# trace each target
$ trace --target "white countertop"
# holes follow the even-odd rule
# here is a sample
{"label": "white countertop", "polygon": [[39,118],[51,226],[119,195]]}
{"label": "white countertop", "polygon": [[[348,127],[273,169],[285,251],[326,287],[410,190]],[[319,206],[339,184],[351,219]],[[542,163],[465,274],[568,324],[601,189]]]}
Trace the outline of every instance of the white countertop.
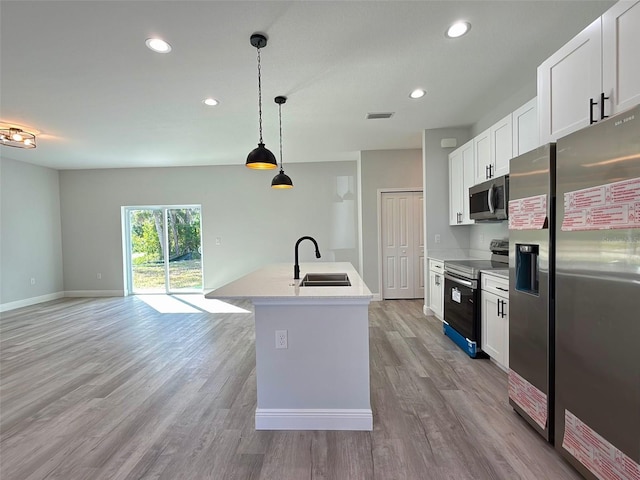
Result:
{"label": "white countertop", "polygon": [[429,259],[442,261],[461,260],[476,260],[489,259],[491,255],[491,252],[478,252],[477,250],[469,251],[471,250],[449,249],[442,249],[440,250],[432,249],[427,250],[427,258]]}
{"label": "white countertop", "polygon": [[332,299],[363,299],[372,298],[372,294],[357,272],[351,264],[346,262],[314,262],[300,264],[300,277],[303,278],[306,273],[346,273],[352,286],[346,287],[299,287],[300,280],[293,280],[293,263],[268,265],[206,294],[205,298],[239,298],[262,299]]}

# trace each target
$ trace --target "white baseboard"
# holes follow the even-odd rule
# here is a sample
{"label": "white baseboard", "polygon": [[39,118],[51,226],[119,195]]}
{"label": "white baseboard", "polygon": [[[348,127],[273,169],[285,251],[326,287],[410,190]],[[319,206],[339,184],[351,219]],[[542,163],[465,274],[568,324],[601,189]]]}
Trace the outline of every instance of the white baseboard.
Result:
{"label": "white baseboard", "polygon": [[67,297],[119,297],[124,296],[124,291],[120,290],[78,290],[74,291],[66,291],[64,296]]}
{"label": "white baseboard", "polygon": [[48,294],[7,303],[0,304],[0,312],[4,312],[45,302],[59,299],[65,297],[65,292],[57,292]]}
{"label": "white baseboard", "polygon": [[255,430],[338,430],[361,431],[372,431],[373,427],[372,409],[265,409],[257,408],[255,415]]}
{"label": "white baseboard", "polygon": [[380,293],[373,293],[373,296],[372,301],[382,301],[382,297]]}

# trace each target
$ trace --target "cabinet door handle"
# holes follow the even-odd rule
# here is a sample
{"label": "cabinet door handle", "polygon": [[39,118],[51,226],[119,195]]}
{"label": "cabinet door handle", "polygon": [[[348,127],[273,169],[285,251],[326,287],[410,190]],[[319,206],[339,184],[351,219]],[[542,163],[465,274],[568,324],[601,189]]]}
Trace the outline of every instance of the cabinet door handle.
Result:
{"label": "cabinet door handle", "polygon": [[502,287],[496,286],[495,288],[502,291],[506,292],[510,291],[509,290]]}
{"label": "cabinet door handle", "polygon": [[592,97],[590,100],[590,124],[596,123],[597,120],[594,119],[593,111],[593,107],[597,105],[597,101],[596,103]]}
{"label": "cabinet door handle", "polygon": [[440,277],[441,276],[437,275],[435,277],[435,285],[438,286],[440,285]]}
{"label": "cabinet door handle", "polygon": [[488,172],[489,166],[487,166],[489,165],[485,166],[485,179],[489,179],[489,175]]}
{"label": "cabinet door handle", "polygon": [[607,100],[611,97],[606,97],[604,92],[601,93],[600,102],[601,115],[600,119],[602,120],[609,117],[606,115],[604,115],[605,111],[605,100]]}
{"label": "cabinet door handle", "polygon": [[493,166],[491,163],[489,166],[489,177],[490,179],[493,178],[494,173],[493,172]]}
{"label": "cabinet door handle", "polygon": [[506,301],[502,301],[502,318],[506,317],[507,315],[505,311]]}
{"label": "cabinet door handle", "polygon": [[501,317],[502,316],[500,310],[502,300],[498,299],[497,304],[497,316]]}

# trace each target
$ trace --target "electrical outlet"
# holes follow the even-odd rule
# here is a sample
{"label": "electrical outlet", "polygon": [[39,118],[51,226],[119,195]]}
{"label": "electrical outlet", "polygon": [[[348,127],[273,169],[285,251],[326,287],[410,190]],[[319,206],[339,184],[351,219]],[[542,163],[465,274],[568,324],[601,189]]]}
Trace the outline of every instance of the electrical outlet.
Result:
{"label": "electrical outlet", "polygon": [[33,276],[30,280],[30,284],[33,285],[35,285],[36,284],[36,280]]}
{"label": "electrical outlet", "polygon": [[221,244],[221,237],[216,237],[215,241],[215,245],[218,246],[222,245]]}
{"label": "electrical outlet", "polygon": [[287,330],[279,330],[275,331],[275,348],[278,349],[287,349],[288,347],[288,339]]}
{"label": "electrical outlet", "polygon": [[100,280],[102,279],[102,275],[101,273],[97,273],[97,279]]}
{"label": "electrical outlet", "polygon": [[435,234],[435,242],[436,244],[440,244],[441,242],[441,235],[439,234]]}

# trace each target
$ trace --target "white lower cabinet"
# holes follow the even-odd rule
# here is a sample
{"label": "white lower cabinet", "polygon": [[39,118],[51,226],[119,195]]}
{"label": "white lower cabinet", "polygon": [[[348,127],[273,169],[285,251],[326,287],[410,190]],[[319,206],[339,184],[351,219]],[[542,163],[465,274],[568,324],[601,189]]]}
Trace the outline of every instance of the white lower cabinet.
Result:
{"label": "white lower cabinet", "polygon": [[443,308],[444,306],[444,263],[441,261],[430,259],[429,262],[429,296],[428,300],[429,304],[429,309],[432,313],[434,315],[441,320],[443,320],[444,312]]}
{"label": "white lower cabinet", "polygon": [[488,274],[483,273],[481,280],[482,284],[481,291],[481,349],[507,370],[509,366],[509,319],[508,280]]}

